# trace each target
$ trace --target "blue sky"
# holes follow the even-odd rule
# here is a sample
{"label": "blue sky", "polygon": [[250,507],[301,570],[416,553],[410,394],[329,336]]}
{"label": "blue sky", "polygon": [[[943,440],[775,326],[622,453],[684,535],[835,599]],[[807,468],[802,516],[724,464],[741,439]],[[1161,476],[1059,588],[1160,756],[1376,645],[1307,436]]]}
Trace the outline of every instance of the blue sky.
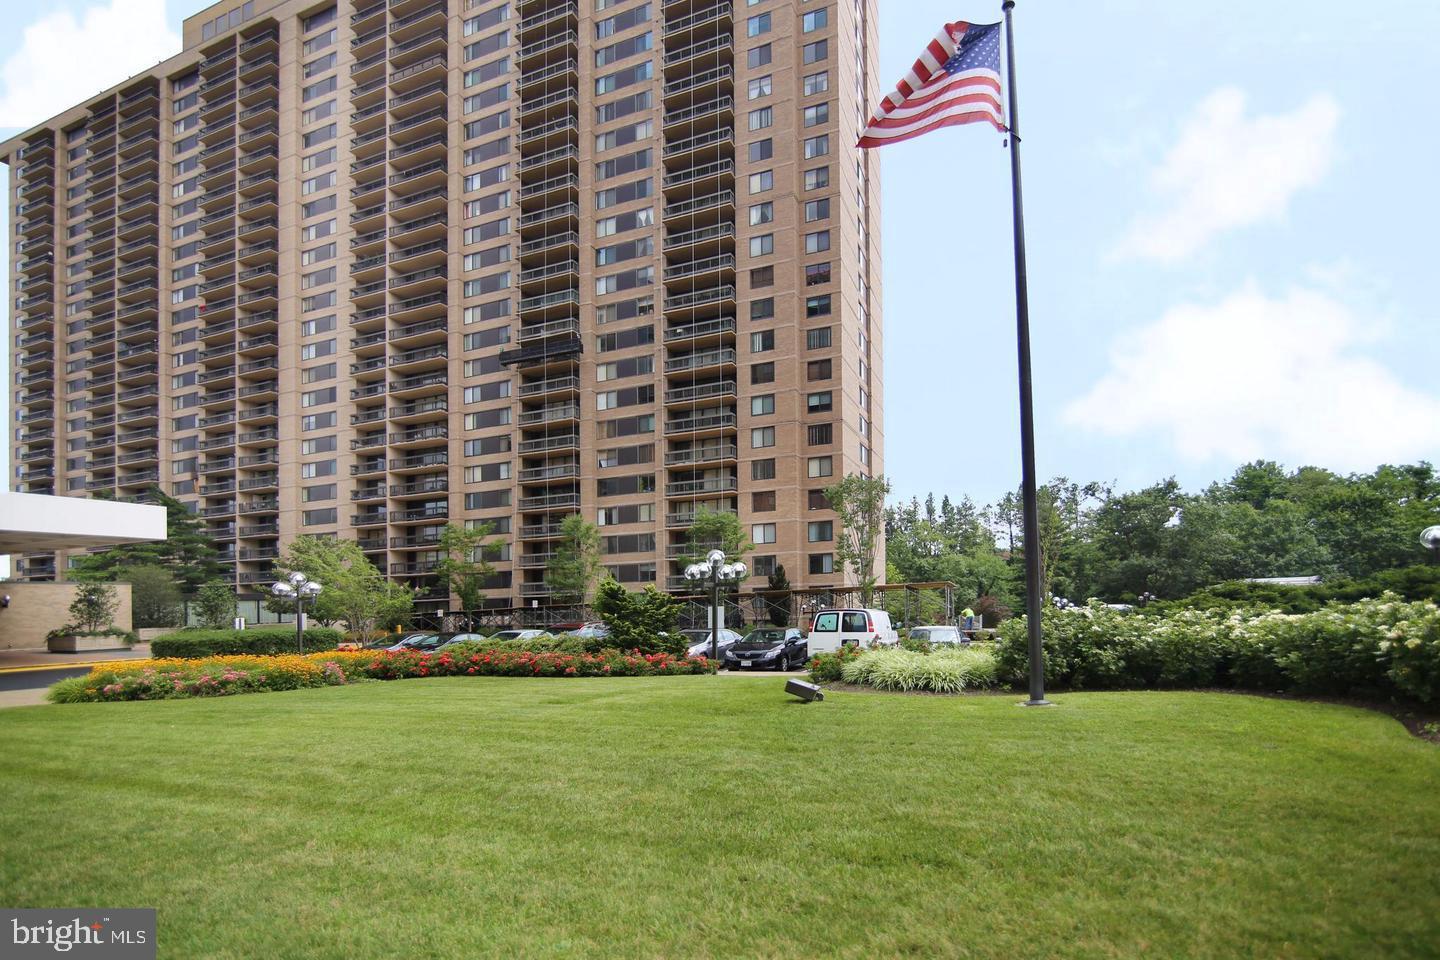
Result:
{"label": "blue sky", "polygon": [[[1195,489],[1255,457],[1353,470],[1440,455],[1440,375],[1436,362],[1437,307],[1430,291],[1440,197],[1432,172],[1440,147],[1433,105],[1440,69],[1433,52],[1440,6],[1409,0],[1362,8],[1333,2],[1179,4],[1116,0],[1082,4],[1019,0],[1017,24],[1029,242],[1040,473],[1140,485],[1172,474]],[[971,125],[883,149],[887,471],[899,495],[942,493],[988,502],[1019,483],[1007,157],[994,130]],[[0,0],[9,29],[0,36],[0,128],[29,124],[179,49],[178,22],[206,4],[137,0],[36,4]],[[881,88],[889,90],[944,21],[999,19],[999,2],[881,0]]]}

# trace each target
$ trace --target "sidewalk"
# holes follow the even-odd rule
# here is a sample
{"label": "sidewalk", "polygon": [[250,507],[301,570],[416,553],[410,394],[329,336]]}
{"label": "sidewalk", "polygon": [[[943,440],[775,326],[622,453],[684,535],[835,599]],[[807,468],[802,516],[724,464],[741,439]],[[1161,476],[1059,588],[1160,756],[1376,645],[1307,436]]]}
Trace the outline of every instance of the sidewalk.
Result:
{"label": "sidewalk", "polygon": [[0,673],[6,673],[61,668],[87,667],[95,664],[118,660],[145,659],[150,657],[149,644],[142,643],[128,649],[100,650],[77,653],[51,653],[44,649],[18,649],[0,650]]}

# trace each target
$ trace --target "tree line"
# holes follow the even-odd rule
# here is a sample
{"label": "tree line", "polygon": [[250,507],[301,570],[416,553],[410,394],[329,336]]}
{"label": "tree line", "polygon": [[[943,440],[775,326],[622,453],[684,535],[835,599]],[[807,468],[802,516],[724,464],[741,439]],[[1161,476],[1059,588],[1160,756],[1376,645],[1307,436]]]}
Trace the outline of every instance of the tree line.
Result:
{"label": "tree line", "polygon": [[[1430,463],[1382,466],[1369,473],[1344,474],[1311,466],[1288,471],[1273,461],[1258,461],[1239,467],[1231,477],[1190,494],[1172,477],[1135,491],[1117,492],[1113,484],[1056,478],[1039,489],[1039,536],[1045,572],[1045,594],[1080,602],[1093,597],[1112,602],[1132,602],[1140,598],[1179,599],[1218,582],[1253,578],[1303,576],[1364,578],[1386,570],[1423,563],[1429,559],[1418,538],[1423,528],[1440,522],[1440,478]],[[885,513],[888,582],[950,581],[960,586],[960,599],[985,598],[985,604],[1019,612],[1024,604],[1024,522],[1019,492],[980,507],[967,497],[932,496],[891,505]]]}

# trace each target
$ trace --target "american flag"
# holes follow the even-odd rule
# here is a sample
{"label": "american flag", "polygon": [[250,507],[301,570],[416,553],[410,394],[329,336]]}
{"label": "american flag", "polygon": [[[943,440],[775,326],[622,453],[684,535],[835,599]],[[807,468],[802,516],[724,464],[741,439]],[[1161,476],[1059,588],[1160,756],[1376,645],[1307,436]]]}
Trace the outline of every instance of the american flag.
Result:
{"label": "american flag", "polygon": [[948,23],[932,41],[894,92],[882,100],[857,145],[866,149],[910,139],[943,127],[985,121],[1002,131],[1006,130],[1000,96],[1000,52],[1001,24]]}

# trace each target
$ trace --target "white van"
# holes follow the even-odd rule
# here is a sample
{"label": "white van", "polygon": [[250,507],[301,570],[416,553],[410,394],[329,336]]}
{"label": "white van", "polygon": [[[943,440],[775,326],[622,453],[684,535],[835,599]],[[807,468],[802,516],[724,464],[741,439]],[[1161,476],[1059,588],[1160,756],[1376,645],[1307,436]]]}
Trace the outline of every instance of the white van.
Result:
{"label": "white van", "polygon": [[811,655],[820,652],[834,652],[847,645],[865,648],[876,645],[898,645],[899,638],[891,623],[889,616],[885,611],[871,608],[821,609],[813,616],[809,631],[808,648]]}

